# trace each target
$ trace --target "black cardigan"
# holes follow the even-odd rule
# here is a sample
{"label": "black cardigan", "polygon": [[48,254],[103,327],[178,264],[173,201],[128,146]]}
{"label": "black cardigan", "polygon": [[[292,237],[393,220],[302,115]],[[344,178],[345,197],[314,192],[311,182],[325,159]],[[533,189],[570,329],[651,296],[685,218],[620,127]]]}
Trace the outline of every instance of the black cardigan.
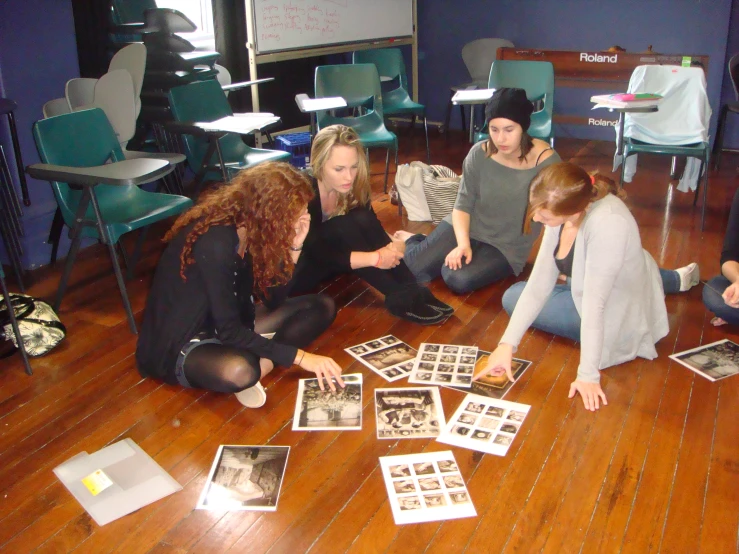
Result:
{"label": "black cardigan", "polygon": [[[291,366],[297,354],[297,348],[269,340],[254,332],[255,314],[252,261],[248,251],[243,260],[237,253],[239,241],[235,228],[231,226],[213,226],[194,243],[192,252],[195,262],[187,267],[184,281],[180,275],[180,257],[190,225],[183,229],[167,246],[158,265],[147,301],[136,353],[138,369],[142,375],[159,378],[171,384],[177,383],[174,374],[176,361],[180,350],[193,336],[202,331],[210,332],[225,345],[240,348],[284,366]],[[276,287],[265,302],[270,307],[277,307],[288,291],[283,287]]]}

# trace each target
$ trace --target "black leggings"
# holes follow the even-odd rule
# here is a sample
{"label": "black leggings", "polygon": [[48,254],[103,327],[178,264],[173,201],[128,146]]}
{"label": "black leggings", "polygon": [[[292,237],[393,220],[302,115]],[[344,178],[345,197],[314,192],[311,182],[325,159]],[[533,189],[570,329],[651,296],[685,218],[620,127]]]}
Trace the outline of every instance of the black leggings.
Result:
{"label": "black leggings", "polygon": [[[375,214],[367,210],[359,208],[322,223],[320,229],[320,239],[325,248],[330,249],[335,245],[342,243],[351,251],[364,252],[371,252],[388,245],[391,241]],[[396,303],[409,302],[413,299],[414,293],[420,288],[415,277],[402,260],[398,266],[386,270],[373,267],[368,267],[351,270],[359,277],[385,295],[388,305]],[[291,290],[298,295],[312,290],[322,281],[340,272],[337,268],[302,255],[294,272]]]}
{"label": "black leggings", "polygon": [[[198,345],[188,352],[183,367],[186,379],[193,387],[226,393],[234,393],[253,386],[260,380],[261,372],[258,356],[248,351],[234,347],[216,343],[208,342]],[[257,306],[255,326],[254,332],[262,334],[275,332],[273,340],[302,349],[306,347],[332,324],[336,314],[336,310],[333,300],[326,295],[317,294],[302,296],[288,299],[275,310],[270,311],[263,305]]]}

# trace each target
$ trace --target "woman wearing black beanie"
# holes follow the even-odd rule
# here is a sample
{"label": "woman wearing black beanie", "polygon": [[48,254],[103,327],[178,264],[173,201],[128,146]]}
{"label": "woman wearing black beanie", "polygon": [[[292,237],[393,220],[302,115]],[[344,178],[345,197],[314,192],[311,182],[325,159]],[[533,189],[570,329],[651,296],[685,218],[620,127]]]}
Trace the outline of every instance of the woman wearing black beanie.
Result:
{"label": "woman wearing black beanie", "polygon": [[420,282],[427,282],[441,276],[449,288],[456,293],[464,294],[522,271],[540,229],[540,224],[532,224],[530,232],[524,233],[524,221],[528,206],[529,185],[541,168],[562,161],[545,141],[531,138],[527,133],[533,108],[523,89],[513,88],[502,88],[497,90],[485,108],[488,139],[474,145],[464,161],[462,181],[452,214],[443,220],[429,236],[415,235],[406,240],[405,262]]}

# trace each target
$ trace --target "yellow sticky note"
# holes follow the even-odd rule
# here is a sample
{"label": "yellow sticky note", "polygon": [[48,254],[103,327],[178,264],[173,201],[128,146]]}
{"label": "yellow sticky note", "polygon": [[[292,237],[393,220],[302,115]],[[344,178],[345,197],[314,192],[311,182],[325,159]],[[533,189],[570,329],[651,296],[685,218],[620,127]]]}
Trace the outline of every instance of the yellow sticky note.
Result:
{"label": "yellow sticky note", "polygon": [[112,485],[113,483],[107,475],[101,470],[99,469],[82,479],[82,482],[87,488],[93,496],[95,496]]}

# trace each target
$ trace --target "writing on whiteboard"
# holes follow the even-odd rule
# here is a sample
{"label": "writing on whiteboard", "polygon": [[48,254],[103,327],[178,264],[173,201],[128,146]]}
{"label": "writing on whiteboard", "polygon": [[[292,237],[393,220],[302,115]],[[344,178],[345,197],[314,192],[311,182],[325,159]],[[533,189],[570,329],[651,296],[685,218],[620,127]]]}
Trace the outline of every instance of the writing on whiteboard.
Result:
{"label": "writing on whiteboard", "polygon": [[314,2],[299,0],[263,0],[257,8],[258,26],[260,30],[259,39],[263,41],[281,41],[283,32],[292,35],[305,33],[321,40],[332,39],[341,28],[347,5],[347,0],[329,0],[330,7]]}

